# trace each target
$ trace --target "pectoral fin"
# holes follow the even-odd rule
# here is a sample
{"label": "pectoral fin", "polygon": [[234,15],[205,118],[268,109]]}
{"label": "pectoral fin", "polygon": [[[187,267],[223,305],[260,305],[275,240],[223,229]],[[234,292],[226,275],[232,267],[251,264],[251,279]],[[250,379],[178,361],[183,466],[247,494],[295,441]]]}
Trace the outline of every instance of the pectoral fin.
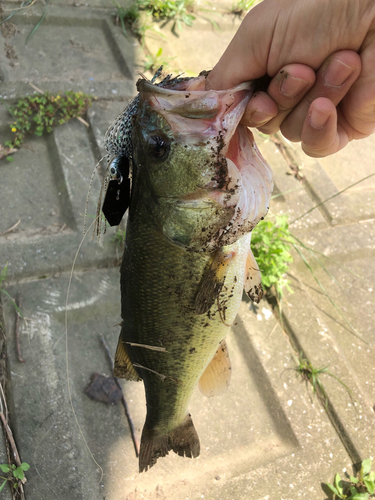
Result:
{"label": "pectoral fin", "polygon": [[225,339],[220,342],[219,347],[210,363],[207,367],[200,379],[198,386],[203,395],[210,397],[224,393],[227,389],[230,383],[231,375],[231,365],[227,345]]}
{"label": "pectoral fin", "polygon": [[141,379],[135,369],[131,361],[127,351],[126,344],[122,340],[120,336],[115,356],[114,371],[114,376],[128,380],[136,381],[140,381]]}
{"label": "pectoral fin", "polygon": [[226,252],[221,249],[215,252],[212,262],[204,274],[195,302],[195,310],[196,314],[203,314],[209,310],[215,302],[221,291],[225,281],[228,267],[236,252],[232,251]]}
{"label": "pectoral fin", "polygon": [[245,291],[249,298],[255,302],[259,303],[263,296],[263,289],[261,279],[261,274],[257,264],[250,248],[247,258],[246,263],[246,268],[247,268],[245,281],[244,286]]}

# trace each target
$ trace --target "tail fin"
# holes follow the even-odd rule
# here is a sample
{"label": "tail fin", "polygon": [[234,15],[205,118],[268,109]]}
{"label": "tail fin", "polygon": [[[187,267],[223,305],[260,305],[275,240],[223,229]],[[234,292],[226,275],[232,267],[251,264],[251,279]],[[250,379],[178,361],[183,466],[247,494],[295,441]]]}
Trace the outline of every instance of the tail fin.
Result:
{"label": "tail fin", "polygon": [[165,435],[161,435],[154,430],[147,427],[147,420],[142,433],[139,460],[139,472],[147,471],[151,467],[156,464],[158,458],[166,456],[171,449],[179,455],[194,458],[198,456],[200,452],[200,442],[192,420],[190,414],[188,414],[182,424],[177,427]]}

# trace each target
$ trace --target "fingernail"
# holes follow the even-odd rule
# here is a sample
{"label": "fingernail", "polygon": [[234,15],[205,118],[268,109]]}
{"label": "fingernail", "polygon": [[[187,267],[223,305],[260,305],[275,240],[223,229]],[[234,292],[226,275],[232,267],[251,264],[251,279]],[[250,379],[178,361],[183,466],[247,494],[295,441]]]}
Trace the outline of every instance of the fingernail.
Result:
{"label": "fingernail", "polygon": [[310,119],[310,123],[313,128],[317,129],[321,129],[327,124],[329,117],[330,116],[319,108],[315,106],[311,111],[309,115]]}
{"label": "fingernail", "polygon": [[327,67],[324,72],[324,76],[323,77],[325,85],[333,87],[339,87],[344,84],[345,81],[352,75],[356,68],[353,68],[336,59],[334,59],[329,62]]}
{"label": "fingernail", "polygon": [[250,122],[254,125],[252,126],[258,127],[263,125],[270,121],[273,117],[274,116],[267,115],[263,113],[258,111],[254,111],[250,116]]}
{"label": "fingernail", "polygon": [[280,88],[280,92],[285,96],[291,98],[297,97],[307,86],[308,82],[304,81],[304,80],[293,77],[286,73],[281,83]]}

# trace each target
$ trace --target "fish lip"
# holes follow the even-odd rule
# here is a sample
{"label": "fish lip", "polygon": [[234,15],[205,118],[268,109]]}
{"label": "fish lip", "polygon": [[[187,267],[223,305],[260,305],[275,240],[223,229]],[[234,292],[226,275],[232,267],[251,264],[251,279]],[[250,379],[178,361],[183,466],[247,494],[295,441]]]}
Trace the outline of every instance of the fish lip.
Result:
{"label": "fish lip", "polygon": [[[146,80],[140,80],[138,86],[139,84],[139,92],[150,92],[153,94],[157,94],[166,96],[180,94],[187,91],[181,90],[174,90],[158,86]],[[216,92],[220,95],[222,94],[226,94],[231,91],[236,92],[243,90],[250,90],[254,88],[254,81],[247,81],[229,89],[223,90],[217,90],[213,89],[209,90],[188,90],[187,92],[194,95],[205,94],[212,91]]]}

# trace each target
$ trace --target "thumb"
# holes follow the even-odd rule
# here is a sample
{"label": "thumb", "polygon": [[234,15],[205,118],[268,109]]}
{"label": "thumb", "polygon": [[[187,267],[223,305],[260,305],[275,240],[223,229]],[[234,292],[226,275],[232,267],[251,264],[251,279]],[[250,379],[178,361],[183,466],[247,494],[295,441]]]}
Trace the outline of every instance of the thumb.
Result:
{"label": "thumb", "polygon": [[276,12],[266,12],[263,4],[259,4],[251,10],[244,19],[240,27],[219,61],[209,74],[206,80],[206,90],[214,89],[219,90],[231,88],[243,82],[259,78],[267,73],[268,52],[272,41],[272,35],[277,14]]}

